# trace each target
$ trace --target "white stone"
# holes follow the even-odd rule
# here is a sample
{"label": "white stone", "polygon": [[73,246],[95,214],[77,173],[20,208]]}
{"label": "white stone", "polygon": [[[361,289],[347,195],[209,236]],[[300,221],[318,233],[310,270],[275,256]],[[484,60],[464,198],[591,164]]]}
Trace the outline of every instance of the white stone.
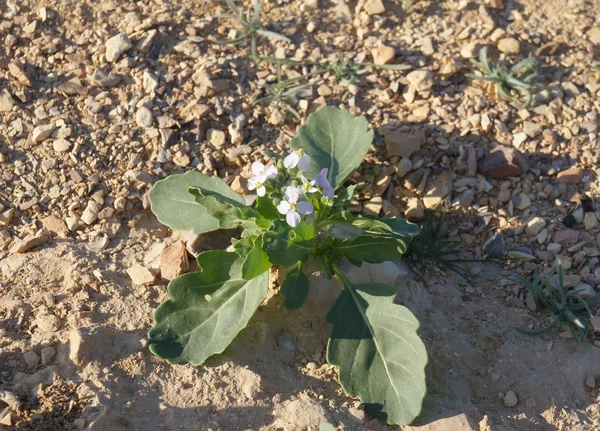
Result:
{"label": "white stone", "polygon": [[140,127],[144,128],[148,128],[152,126],[153,122],[153,116],[151,110],[145,107],[140,107],[136,112],[135,118],[136,124]]}
{"label": "white stone", "polygon": [[132,45],[127,34],[121,33],[106,41],[105,45],[106,49],[105,58],[110,63],[114,62],[126,51],[132,47]]}

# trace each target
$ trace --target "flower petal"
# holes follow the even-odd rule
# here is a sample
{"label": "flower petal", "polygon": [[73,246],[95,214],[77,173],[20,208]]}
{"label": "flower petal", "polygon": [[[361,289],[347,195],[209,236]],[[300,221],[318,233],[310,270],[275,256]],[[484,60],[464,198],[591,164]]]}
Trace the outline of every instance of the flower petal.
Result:
{"label": "flower petal", "polygon": [[291,169],[296,167],[300,158],[296,152],[290,154],[284,158],[284,165],[287,169]]}
{"label": "flower petal", "polygon": [[330,185],[328,180],[327,179],[328,172],[328,168],[323,168],[315,178],[315,180],[318,186],[323,187],[328,186]]}
{"label": "flower petal", "polygon": [[310,167],[311,162],[311,158],[308,154],[303,154],[303,155],[299,157],[298,165],[298,169],[301,171],[305,171],[309,169]]}
{"label": "flower petal", "polygon": [[333,187],[329,186],[325,187],[323,187],[323,195],[328,198],[331,199],[334,197],[334,192],[335,194]]}
{"label": "flower petal", "polygon": [[259,162],[253,162],[251,166],[252,173],[256,176],[263,174],[265,171],[265,167],[263,163]]}
{"label": "flower petal", "polygon": [[301,220],[301,218],[297,211],[291,211],[287,213],[286,218],[287,223],[292,227],[296,227],[299,223]]}
{"label": "flower petal", "polygon": [[277,206],[277,210],[282,214],[287,214],[289,211],[290,213],[291,206],[287,201],[283,200]]}
{"label": "flower petal", "polygon": [[265,196],[266,192],[266,188],[264,186],[260,186],[262,187],[257,188],[257,195],[261,197]]}
{"label": "flower petal", "polygon": [[286,189],[284,194],[286,199],[289,203],[295,203],[297,202],[299,197],[299,193],[297,188],[292,186],[288,186]]}
{"label": "flower petal", "polygon": [[277,177],[278,173],[276,166],[272,165],[265,171],[265,176],[266,174],[267,179],[274,179]]}
{"label": "flower petal", "polygon": [[300,214],[304,215],[311,214],[314,210],[314,209],[313,205],[309,202],[306,201],[302,201],[297,204],[297,210]]}

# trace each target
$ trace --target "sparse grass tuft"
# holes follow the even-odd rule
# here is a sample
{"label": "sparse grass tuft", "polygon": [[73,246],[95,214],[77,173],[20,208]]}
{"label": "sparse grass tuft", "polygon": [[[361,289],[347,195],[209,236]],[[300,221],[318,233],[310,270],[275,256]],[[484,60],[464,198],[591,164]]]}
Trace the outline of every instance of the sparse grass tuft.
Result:
{"label": "sparse grass tuft", "polygon": [[243,35],[232,40],[217,40],[216,42],[220,44],[237,44],[249,39],[251,42],[252,59],[257,59],[257,40],[258,36],[262,36],[276,40],[289,41],[287,37],[278,34],[267,30],[260,24],[260,13],[262,9],[263,0],[254,0],[254,6],[253,11],[249,10],[245,12],[237,7],[232,0],[225,0],[232,13],[218,15],[217,18],[230,19],[237,22],[242,27]]}
{"label": "sparse grass tuft", "polygon": [[530,57],[525,59],[509,68],[505,59],[497,64],[491,63],[488,57],[487,47],[480,49],[479,61],[472,59],[471,62],[482,74],[466,74],[467,78],[486,81],[494,83],[496,91],[499,97],[510,102],[516,100],[514,93],[517,93],[526,100],[520,108],[527,109],[531,106],[533,94],[539,91],[548,91],[546,86],[538,82],[539,76],[536,69],[536,62],[534,58]]}
{"label": "sparse grass tuft", "polygon": [[564,286],[564,277],[562,265],[558,265],[558,279],[548,276],[541,276],[534,274],[531,281],[518,276],[521,282],[531,294],[538,309],[544,310],[552,317],[552,322],[547,326],[538,330],[528,330],[516,327],[521,332],[532,335],[539,335],[547,332],[558,325],[559,330],[566,324],[577,344],[584,341],[590,327],[591,308],[600,305],[600,293],[585,300],[576,290],[567,290]]}

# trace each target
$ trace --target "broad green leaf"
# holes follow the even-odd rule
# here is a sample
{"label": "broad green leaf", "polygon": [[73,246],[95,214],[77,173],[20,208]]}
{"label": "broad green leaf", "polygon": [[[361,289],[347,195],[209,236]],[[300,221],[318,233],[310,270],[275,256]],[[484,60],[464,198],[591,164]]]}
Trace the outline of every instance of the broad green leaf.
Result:
{"label": "broad green leaf", "polygon": [[308,225],[303,221],[295,228],[291,228],[284,221],[276,220],[270,230],[266,231],[263,238],[263,247],[268,256],[271,263],[286,268],[296,264],[298,262],[306,262],[316,242],[314,225]]}
{"label": "broad green leaf", "polygon": [[266,196],[261,197],[257,197],[256,201],[256,210],[264,217],[269,220],[280,219],[282,216],[278,211],[272,199]]}
{"label": "broad green leaf", "polygon": [[408,220],[400,218],[382,218],[378,221],[387,225],[391,229],[393,234],[398,237],[404,240],[406,242],[407,246],[413,238],[418,235],[419,229],[417,225],[408,221]]}
{"label": "broad green leaf", "polygon": [[209,214],[217,220],[220,229],[234,229],[240,227],[247,227],[251,228],[255,225],[263,227],[268,227],[269,223],[255,210],[249,207],[244,204],[217,193],[201,188],[193,187],[188,189],[189,193],[193,196],[197,203],[203,206],[208,214]]}
{"label": "broad green leaf", "polygon": [[292,149],[296,150],[301,149],[312,157],[312,165],[305,175],[309,178],[314,178],[321,169],[328,168],[328,180],[334,188],[340,187],[346,178],[356,170],[362,162],[373,140],[373,131],[368,129],[368,123],[365,117],[355,117],[347,111],[332,107],[323,107],[310,115],[305,125],[299,128],[297,135],[290,143]]}
{"label": "broad green leaf", "polygon": [[262,247],[263,240],[262,236],[254,239],[252,247],[245,256],[241,270],[243,279],[250,280],[258,276],[264,272],[270,269],[272,265]]}
{"label": "broad green leaf", "polygon": [[155,313],[155,324],[148,334],[151,352],[173,364],[188,363],[197,366],[202,364],[209,357],[222,352],[246,325],[266,295],[268,286],[268,273],[266,272],[249,281],[241,279],[242,259],[237,254],[218,251],[213,251],[200,254],[199,261],[202,271],[183,275],[171,281],[168,287],[170,298],[158,307]]}
{"label": "broad green leaf", "polygon": [[302,269],[302,264],[300,261],[297,266],[288,272],[281,286],[281,291],[284,296],[283,306],[289,310],[299,309],[305,302],[308,297],[309,291],[309,280],[308,278]]}
{"label": "broad green leaf", "polygon": [[405,219],[399,218],[385,218],[379,219],[360,216],[356,216],[348,211],[340,211],[329,218],[333,223],[351,225],[368,233],[382,235],[392,235],[404,240],[408,244],[418,233],[418,225],[409,222]]}
{"label": "broad green leaf", "polygon": [[217,177],[208,177],[196,171],[189,171],[184,174],[172,175],[163,180],[157,181],[149,192],[149,198],[151,205],[151,209],[161,223],[175,230],[190,230],[197,234],[201,234],[219,229],[218,221],[207,213],[204,207],[196,202],[193,196],[187,192],[189,187],[200,187],[220,194],[236,202],[243,203],[243,198],[232,190],[224,181]]}
{"label": "broad green leaf", "polygon": [[355,189],[358,186],[354,185],[350,185],[336,195],[333,201],[333,206],[336,208],[340,208],[345,209],[350,203],[353,197]]}
{"label": "broad green leaf", "polygon": [[426,391],[425,368],[427,361],[427,353],[424,345],[417,333],[419,322],[407,308],[393,303],[396,292],[392,287],[380,283],[352,284],[343,276],[344,289],[328,313],[327,320],[333,327],[327,350],[327,358],[328,362],[339,367],[339,381],[347,395],[359,397],[369,412],[389,424],[403,425],[411,423],[419,414]]}
{"label": "broad green leaf", "polygon": [[407,246],[404,241],[395,237],[366,234],[348,238],[342,241],[341,244],[337,245],[336,250],[348,259],[354,265],[361,266],[362,262],[375,263],[380,263],[390,261],[399,260],[407,250]]}

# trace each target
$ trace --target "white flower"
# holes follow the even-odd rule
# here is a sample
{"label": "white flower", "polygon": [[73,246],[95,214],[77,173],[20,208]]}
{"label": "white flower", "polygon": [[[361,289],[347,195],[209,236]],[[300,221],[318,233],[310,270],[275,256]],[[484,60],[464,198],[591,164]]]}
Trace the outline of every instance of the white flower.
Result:
{"label": "white flower", "polygon": [[305,154],[301,148],[295,152],[292,153],[285,157],[284,161],[284,165],[287,169],[291,169],[297,166],[300,171],[306,171],[310,167],[311,159],[309,155]]}
{"label": "white flower", "polygon": [[314,186],[315,182],[316,181],[309,181],[305,176],[301,175],[302,186],[297,191],[301,194],[309,193],[313,193],[318,191],[318,188]]}
{"label": "white flower", "polygon": [[322,192],[324,196],[330,199],[334,198],[334,189],[330,184],[327,178],[328,170],[327,168],[323,168],[315,178],[315,181],[318,186],[322,188]]}
{"label": "white flower", "polygon": [[273,179],[277,177],[278,172],[276,166],[271,166],[267,168],[260,162],[254,162],[251,168],[254,176],[248,180],[248,190],[256,190],[258,196],[265,196],[266,192],[266,188],[264,186],[265,181],[269,179]]}
{"label": "white flower", "polygon": [[311,214],[314,209],[311,203],[304,201],[298,202],[299,197],[299,193],[297,188],[290,186],[288,186],[285,191],[284,196],[284,200],[281,201],[277,207],[278,210],[281,214],[286,215],[286,222],[292,227],[296,227],[299,223],[301,219],[301,215]]}

